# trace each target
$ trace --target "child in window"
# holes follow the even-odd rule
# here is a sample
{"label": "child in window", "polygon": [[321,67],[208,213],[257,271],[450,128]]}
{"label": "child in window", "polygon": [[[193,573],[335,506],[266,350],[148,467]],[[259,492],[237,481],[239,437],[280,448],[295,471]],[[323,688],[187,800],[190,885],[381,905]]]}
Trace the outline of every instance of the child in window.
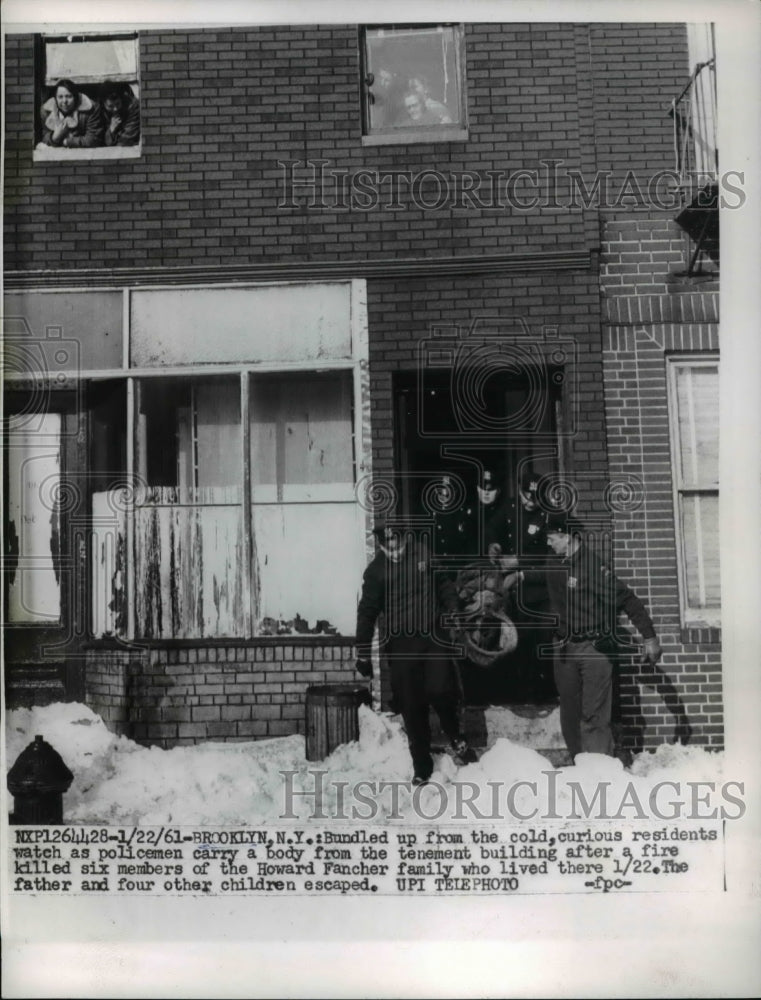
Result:
{"label": "child in window", "polygon": [[98,103],[79,90],[77,86],[69,80],[63,79],[56,84],[54,95],[42,105],[43,143],[50,146],[69,148],[89,148],[104,145],[104,124],[102,110]]}
{"label": "child in window", "polygon": [[103,92],[103,106],[105,114],[105,146],[133,146],[139,144],[140,134],[140,111],[139,102],[127,84],[109,82],[104,85]]}

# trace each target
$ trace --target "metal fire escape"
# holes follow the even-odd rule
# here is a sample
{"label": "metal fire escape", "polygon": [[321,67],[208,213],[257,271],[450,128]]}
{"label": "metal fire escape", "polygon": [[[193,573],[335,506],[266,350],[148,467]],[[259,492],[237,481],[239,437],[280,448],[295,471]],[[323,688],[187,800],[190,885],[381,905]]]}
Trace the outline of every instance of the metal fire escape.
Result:
{"label": "metal fire escape", "polygon": [[[680,211],[675,220],[691,239],[687,276],[704,273],[703,267],[709,260],[718,268],[719,254],[718,146],[717,139],[715,58],[696,64],[688,83],[680,94],[672,102],[670,113],[673,119],[676,168],[678,175]],[[714,273],[717,268],[708,268]]]}

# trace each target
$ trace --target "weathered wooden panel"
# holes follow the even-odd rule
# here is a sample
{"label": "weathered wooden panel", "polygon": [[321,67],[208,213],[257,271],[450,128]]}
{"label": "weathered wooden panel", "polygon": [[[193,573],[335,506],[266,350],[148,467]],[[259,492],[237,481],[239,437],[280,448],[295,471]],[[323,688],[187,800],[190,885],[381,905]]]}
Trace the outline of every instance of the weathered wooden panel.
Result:
{"label": "weathered wooden panel", "polygon": [[352,499],[354,494],[351,388],[350,372],[261,376],[252,381],[250,415],[251,468],[254,500],[261,503],[280,501],[328,501]]}
{"label": "weathered wooden panel", "polygon": [[110,635],[125,636],[126,622],[126,583],[125,566],[126,544],[126,515],[123,490],[92,494],[92,527],[91,550],[92,583],[91,598],[93,634],[97,636]]}
{"label": "weathered wooden panel", "polygon": [[60,507],[75,501],[74,486],[62,488],[60,462],[61,416],[55,413],[10,416],[7,425],[8,483],[6,545],[6,584],[8,591],[8,622],[13,623],[51,623],[60,619],[61,599],[58,561],[60,554]]}
{"label": "weathered wooden panel", "polygon": [[192,638],[245,636],[243,573],[242,507],[238,506],[156,506],[137,507],[135,514],[136,631],[139,638]]}
{"label": "weathered wooden panel", "polygon": [[306,504],[255,504],[253,508],[253,528],[256,541],[256,556],[260,590],[260,608],[256,610],[257,632],[268,634],[284,634],[315,629],[318,622],[326,622],[344,636],[354,633],[358,595],[364,564],[364,541],[359,508],[355,503]]}
{"label": "weathered wooden panel", "polygon": [[233,287],[198,290],[136,290],[131,297],[131,356],[133,365],[143,366],[212,363],[315,361],[351,358],[351,329],[350,282],[286,284],[246,289]]}
{"label": "weathered wooden panel", "polygon": [[5,368],[15,374],[27,369],[37,376],[44,373],[54,378],[61,371],[78,373],[82,370],[120,368],[122,363],[122,293],[109,291],[57,292],[8,292],[4,294],[5,332],[13,348],[12,363]]}

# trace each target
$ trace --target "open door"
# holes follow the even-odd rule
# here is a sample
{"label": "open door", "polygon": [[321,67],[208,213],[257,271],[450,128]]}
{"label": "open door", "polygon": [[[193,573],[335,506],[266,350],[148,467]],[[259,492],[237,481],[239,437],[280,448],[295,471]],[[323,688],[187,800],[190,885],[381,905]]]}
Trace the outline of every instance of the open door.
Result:
{"label": "open door", "polygon": [[[452,397],[450,373],[433,371],[401,373],[394,380],[395,458],[403,516],[430,515],[435,486],[448,479],[456,484],[458,512],[472,536],[455,558],[462,563],[486,555],[482,545],[483,527],[490,512],[479,503],[476,487],[485,468],[492,471],[503,496],[516,498],[518,472],[529,464],[541,477],[559,472],[558,417],[562,379],[553,378],[553,371],[536,369],[529,372],[495,376],[485,382],[481,404],[496,427],[508,428],[502,433],[475,433],[464,427]],[[487,669],[463,660],[461,669],[465,701],[469,705],[521,704],[551,701],[555,694],[550,662],[537,663],[534,651],[521,644],[516,651]],[[530,412],[530,420],[511,419]]]}

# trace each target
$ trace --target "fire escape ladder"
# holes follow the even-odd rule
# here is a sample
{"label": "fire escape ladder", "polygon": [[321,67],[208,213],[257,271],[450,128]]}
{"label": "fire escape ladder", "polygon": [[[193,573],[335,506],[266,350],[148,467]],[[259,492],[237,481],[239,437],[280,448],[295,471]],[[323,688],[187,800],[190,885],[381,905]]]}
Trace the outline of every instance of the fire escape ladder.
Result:
{"label": "fire escape ladder", "polygon": [[688,234],[693,245],[690,252],[687,272],[689,276],[702,273],[702,266],[706,258],[718,267],[719,254],[718,150],[716,132],[716,104],[715,59],[711,59],[697,64],[685,88],[673,101],[669,112],[673,120],[675,157],[678,182],[680,210],[675,221]]}

